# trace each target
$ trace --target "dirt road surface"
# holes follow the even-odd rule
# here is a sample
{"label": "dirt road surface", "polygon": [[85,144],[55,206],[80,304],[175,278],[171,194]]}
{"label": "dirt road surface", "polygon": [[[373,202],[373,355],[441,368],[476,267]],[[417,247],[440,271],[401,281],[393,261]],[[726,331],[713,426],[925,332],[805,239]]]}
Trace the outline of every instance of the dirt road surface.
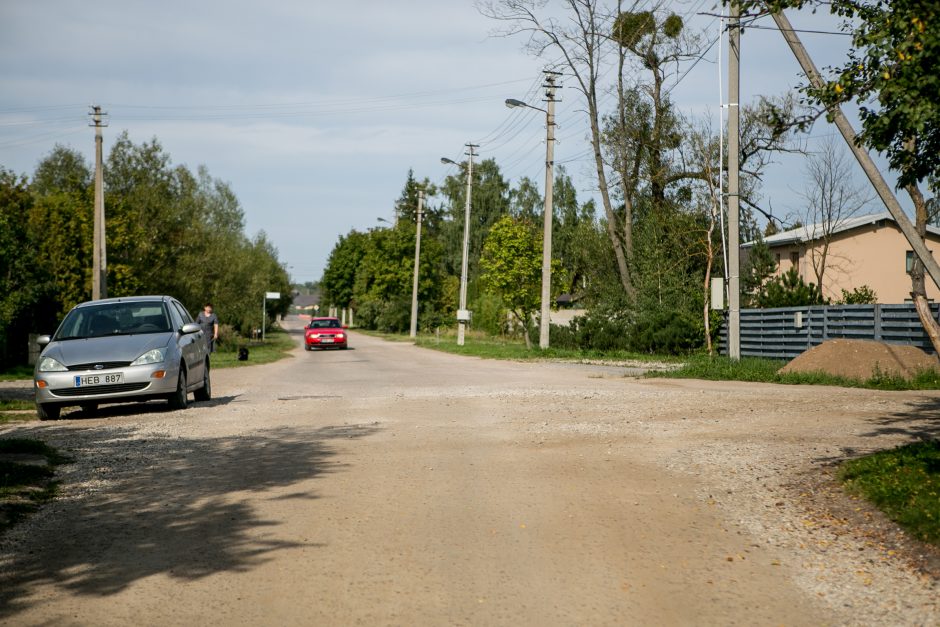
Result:
{"label": "dirt road surface", "polygon": [[62,467],[62,497],[0,539],[0,623],[14,625],[848,625],[940,624],[940,590],[934,577],[918,570],[919,549],[827,482],[832,462],[940,432],[940,395],[810,387],[636,379],[612,367],[487,361],[450,355],[353,334],[349,351],[296,353],[280,363],[213,373],[214,400],[172,413],[157,404],[105,407],[96,418],[74,413],[59,422],[4,426],[0,437],[36,436],[64,449],[76,462]]}

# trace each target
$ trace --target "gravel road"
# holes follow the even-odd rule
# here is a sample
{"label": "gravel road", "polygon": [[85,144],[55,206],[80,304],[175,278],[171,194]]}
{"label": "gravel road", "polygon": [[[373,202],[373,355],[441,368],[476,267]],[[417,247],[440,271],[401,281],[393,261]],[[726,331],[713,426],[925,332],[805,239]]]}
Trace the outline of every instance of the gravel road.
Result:
{"label": "gravel road", "polygon": [[0,437],[37,436],[65,450],[76,462],[61,468],[62,497],[0,539],[0,623],[20,625],[208,625],[363,624],[438,625],[940,625],[937,558],[863,505],[843,495],[830,479],[836,461],[928,436],[940,438],[940,394],[632,378],[627,367],[498,362],[449,355],[352,333],[350,351],[295,353],[280,363],[214,372],[214,400],[172,413],[159,404],[105,407],[95,418],[74,412],[60,422],[1,426]]}

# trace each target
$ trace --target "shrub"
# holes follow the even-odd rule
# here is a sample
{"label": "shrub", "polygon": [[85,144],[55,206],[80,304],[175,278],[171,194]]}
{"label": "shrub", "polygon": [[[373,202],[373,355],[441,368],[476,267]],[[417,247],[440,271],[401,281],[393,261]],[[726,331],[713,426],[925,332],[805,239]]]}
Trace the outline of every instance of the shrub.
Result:
{"label": "shrub", "polygon": [[676,354],[686,354],[702,347],[704,340],[704,329],[701,321],[693,319],[688,315],[682,312],[672,311],[659,311],[644,315],[638,320],[631,330],[630,337],[630,349],[640,352]]}

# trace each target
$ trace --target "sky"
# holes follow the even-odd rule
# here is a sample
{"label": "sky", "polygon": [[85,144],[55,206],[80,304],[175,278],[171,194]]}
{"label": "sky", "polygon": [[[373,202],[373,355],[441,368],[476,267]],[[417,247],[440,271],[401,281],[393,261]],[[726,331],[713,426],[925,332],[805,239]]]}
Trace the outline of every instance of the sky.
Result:
{"label": "sky", "polygon": [[[544,114],[528,109],[506,109],[504,99],[516,98],[541,107],[541,70],[555,57],[535,58],[524,50],[525,39],[494,35],[498,24],[480,14],[472,0],[347,1],[285,0],[261,4],[241,0],[184,2],[42,0],[37,2],[0,1],[0,167],[28,176],[57,143],[76,149],[94,163],[94,129],[88,126],[90,105],[99,104],[107,114],[105,153],[122,130],[137,144],[156,138],[176,165],[206,166],[211,175],[228,183],[242,203],[248,236],[265,231],[294,282],[319,281],[329,253],[341,234],[380,226],[379,217],[390,221],[409,172],[438,184],[457,169],[441,164],[441,157],[462,161],[467,141],[479,144],[479,159],[494,158],[513,185],[522,175],[544,184]],[[750,102],[759,94],[780,94],[800,84],[799,67],[768,17],[742,37],[741,101]],[[555,159],[573,178],[582,202],[597,195],[583,103],[570,78],[563,78],[558,102]],[[692,68],[680,68],[681,80],[671,94],[683,114],[718,121],[725,87],[720,86],[718,54],[726,64],[726,40],[720,41]],[[780,217],[799,210],[803,157],[789,157],[771,166],[763,183],[764,202]],[[709,44],[719,38],[720,23],[711,0],[660,3],[686,19]],[[843,61],[848,38],[834,34],[806,33],[801,36],[819,68]],[[794,27],[832,32],[834,24],[826,15],[790,14]],[[809,142],[827,141],[835,131],[820,125]]]}

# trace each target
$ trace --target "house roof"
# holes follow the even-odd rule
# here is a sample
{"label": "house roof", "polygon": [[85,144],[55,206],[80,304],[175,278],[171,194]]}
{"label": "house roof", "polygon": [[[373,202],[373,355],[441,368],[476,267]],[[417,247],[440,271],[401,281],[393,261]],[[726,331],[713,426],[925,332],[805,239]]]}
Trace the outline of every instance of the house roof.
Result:
{"label": "house roof", "polygon": [[[806,242],[821,238],[824,231],[822,223],[818,223],[781,232],[764,238],[764,242],[769,246],[777,246],[786,244]],[[842,233],[866,226],[883,222],[897,223],[888,211],[878,213],[856,216],[839,221],[831,230],[832,234]],[[940,228],[928,225],[927,229],[929,233],[940,236]],[[742,248],[747,248],[755,245],[755,240],[742,244]]]}

